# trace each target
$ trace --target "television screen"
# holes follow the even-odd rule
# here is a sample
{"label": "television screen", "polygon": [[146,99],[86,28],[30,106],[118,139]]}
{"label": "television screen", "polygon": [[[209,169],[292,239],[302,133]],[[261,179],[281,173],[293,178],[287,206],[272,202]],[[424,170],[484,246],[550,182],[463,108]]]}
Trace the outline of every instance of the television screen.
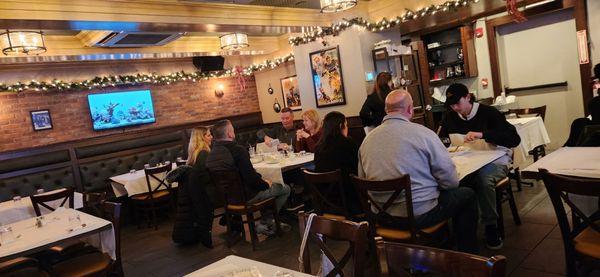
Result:
{"label": "television screen", "polygon": [[151,123],[155,123],[155,118],[150,90],[139,90],[135,91],[129,91],[100,94],[92,94],[88,95],[88,102],[94,130],[102,130]]}

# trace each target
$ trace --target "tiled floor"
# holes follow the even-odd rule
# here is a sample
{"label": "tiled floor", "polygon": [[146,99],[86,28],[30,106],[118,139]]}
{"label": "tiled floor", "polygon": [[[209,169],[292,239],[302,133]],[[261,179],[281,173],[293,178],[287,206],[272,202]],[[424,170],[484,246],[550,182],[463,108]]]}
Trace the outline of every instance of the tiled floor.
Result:
{"label": "tiled floor", "polygon": [[[239,243],[230,249],[226,247],[222,239],[223,229],[216,224],[213,236],[215,245],[214,249],[207,249],[200,245],[185,247],[179,247],[171,242],[171,233],[172,223],[167,219],[162,221],[157,231],[147,228],[139,230],[133,225],[124,226],[122,234],[122,250],[124,269],[126,276],[177,276],[191,272],[228,255],[233,254],[292,269],[297,269],[297,259],[300,241],[298,230],[296,226],[282,237],[268,239],[260,244],[259,250],[253,252],[249,243],[245,242]],[[542,184],[538,183],[533,187],[525,186],[521,192],[516,192],[515,196],[522,220],[522,225],[517,226],[513,223],[510,211],[507,204],[505,206],[506,238],[504,247],[497,251],[491,251],[482,247],[481,255],[487,256],[496,255],[505,255],[508,260],[508,276],[563,276],[565,267],[563,246],[551,203]]]}

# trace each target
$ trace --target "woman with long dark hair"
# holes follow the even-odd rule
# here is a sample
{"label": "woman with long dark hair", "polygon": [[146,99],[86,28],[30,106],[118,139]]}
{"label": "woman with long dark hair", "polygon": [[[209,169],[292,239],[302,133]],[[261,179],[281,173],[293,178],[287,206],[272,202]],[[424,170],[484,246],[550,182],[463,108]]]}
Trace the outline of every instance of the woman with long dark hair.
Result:
{"label": "woman with long dark hair", "polygon": [[[358,199],[357,193],[349,178],[349,174],[357,174],[358,164],[358,146],[352,139],[348,137],[348,126],[345,115],[336,111],[327,114],[324,119],[321,129],[322,135],[316,147],[314,162],[316,172],[326,172],[340,169],[344,178],[344,190],[350,214],[358,214],[362,212]],[[340,199],[340,197],[335,195],[328,195],[329,199],[335,202],[335,199]]]}
{"label": "woman with long dark hair", "polygon": [[386,72],[380,72],[377,76],[374,88],[372,92],[368,95],[363,105],[359,114],[362,122],[363,126],[368,126],[375,127],[380,125],[382,121],[386,114],[384,108],[385,97],[392,91],[393,87],[392,77],[390,73]]}
{"label": "woman with long dark hair", "polygon": [[212,224],[214,212],[214,207],[207,191],[211,182],[205,165],[212,140],[212,135],[208,127],[196,127],[192,131],[188,148],[187,174],[179,183],[178,189],[177,210],[172,238],[175,243],[184,244],[190,244],[200,242],[208,248],[212,248]]}

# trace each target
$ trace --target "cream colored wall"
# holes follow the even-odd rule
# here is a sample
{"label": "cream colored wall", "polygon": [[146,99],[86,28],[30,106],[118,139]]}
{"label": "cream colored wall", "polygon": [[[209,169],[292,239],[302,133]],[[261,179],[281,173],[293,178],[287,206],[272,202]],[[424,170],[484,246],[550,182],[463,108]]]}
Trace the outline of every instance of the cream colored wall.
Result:
{"label": "cream colored wall", "polygon": [[570,11],[566,11],[529,19],[529,21],[516,26],[512,25],[498,29],[498,45],[500,66],[503,86],[515,87],[528,86],[567,81],[569,86],[564,88],[543,89],[526,92],[518,92],[517,97],[518,107],[535,107],[543,105],[547,106],[545,122],[551,141],[549,148],[555,149],[561,146],[566,140],[570,131],[570,125],[573,120],[583,116],[583,105],[576,42],[575,22]]}
{"label": "cream colored wall", "polygon": [[[266,123],[279,122],[280,118],[279,113],[277,113],[272,109],[276,99],[283,109],[284,104],[280,79],[286,77],[296,75],[296,70],[293,62],[290,62],[285,65],[273,69],[255,73],[255,79],[257,88],[259,105],[262,113],[263,122]],[[273,95],[268,93],[269,83],[274,91]],[[294,112],[296,118],[300,118],[301,111]],[[305,91],[301,90],[301,95],[305,94]]]}
{"label": "cream colored wall", "polygon": [[330,44],[325,48],[321,42],[314,42],[293,47],[293,51],[295,56],[295,65],[298,78],[302,104],[304,109],[311,108],[316,108],[316,102],[314,91],[309,58],[309,53],[339,45],[343,82],[346,98],[346,104],[337,106],[327,107],[316,109],[323,116],[331,111],[338,111],[343,113],[347,116],[357,116],[367,95],[367,91],[370,85],[365,79],[365,73],[373,70],[373,63],[371,55],[372,45],[379,40],[386,39],[387,34],[381,34],[373,33],[355,28],[342,32],[338,37],[327,37],[325,40]]}
{"label": "cream colored wall", "polygon": [[591,54],[592,68],[595,64],[600,63],[600,1],[596,0],[587,0],[589,37]]}

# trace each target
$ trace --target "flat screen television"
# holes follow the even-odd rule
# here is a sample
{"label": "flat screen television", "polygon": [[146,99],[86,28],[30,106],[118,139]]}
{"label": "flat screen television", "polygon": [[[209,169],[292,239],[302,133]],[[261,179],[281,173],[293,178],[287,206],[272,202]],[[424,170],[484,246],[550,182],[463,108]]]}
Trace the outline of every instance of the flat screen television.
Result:
{"label": "flat screen television", "polygon": [[152,99],[150,90],[137,90],[135,91],[128,91],[108,93],[94,94],[88,95],[88,101],[93,127],[95,131],[152,123],[156,122],[155,118]]}

